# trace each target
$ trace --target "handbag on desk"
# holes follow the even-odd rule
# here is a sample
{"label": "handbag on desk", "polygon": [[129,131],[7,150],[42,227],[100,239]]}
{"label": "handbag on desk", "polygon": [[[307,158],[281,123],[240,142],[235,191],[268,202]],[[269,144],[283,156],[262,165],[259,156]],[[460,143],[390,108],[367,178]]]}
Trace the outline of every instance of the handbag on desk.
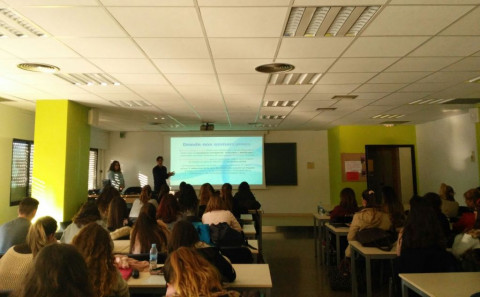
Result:
{"label": "handbag on desk", "polygon": [[356,240],[362,244],[362,246],[369,247],[376,247],[384,251],[389,251],[392,249],[393,245],[397,239],[395,235],[388,231],[378,228],[367,228],[369,229],[364,229],[357,232],[356,236]]}

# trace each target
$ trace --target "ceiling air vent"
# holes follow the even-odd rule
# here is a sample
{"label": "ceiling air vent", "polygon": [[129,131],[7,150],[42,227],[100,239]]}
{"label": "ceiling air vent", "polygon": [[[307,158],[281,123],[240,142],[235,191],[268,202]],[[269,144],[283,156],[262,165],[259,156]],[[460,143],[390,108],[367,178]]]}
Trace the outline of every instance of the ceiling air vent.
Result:
{"label": "ceiling air vent", "polygon": [[300,101],[295,101],[292,100],[288,101],[264,101],[263,106],[266,107],[295,107],[298,103]]}
{"label": "ceiling air vent", "polygon": [[142,100],[121,100],[117,101],[110,101],[110,103],[111,103],[118,106],[129,108],[146,107],[151,106],[151,104]]}
{"label": "ceiling air vent", "polygon": [[287,72],[292,70],[296,68],[293,65],[285,63],[273,63],[269,64],[266,64],[258,66],[254,69],[258,72],[267,73],[272,73]]}
{"label": "ceiling air vent", "polygon": [[380,115],[376,115],[371,118],[374,119],[395,119],[400,118],[405,116],[406,115],[396,114],[378,114]]}
{"label": "ceiling air vent", "polygon": [[52,73],[54,73],[60,71],[60,70],[61,69],[56,66],[51,65],[47,64],[33,63],[22,63],[17,65],[17,67],[23,70],[35,72]]}
{"label": "ceiling air vent", "polygon": [[452,99],[449,101],[442,104],[458,104],[471,105],[480,103],[480,98],[454,98],[456,99]]}
{"label": "ceiling air vent", "polygon": [[333,111],[337,109],[338,108],[333,107],[329,107],[327,108],[317,108],[316,111]]}
{"label": "ceiling air vent", "polygon": [[331,98],[331,99],[340,100],[345,99],[350,100],[355,99],[359,96],[357,95],[336,95]]}
{"label": "ceiling air vent", "polygon": [[320,73],[287,73],[281,74],[277,73],[275,74],[271,74],[269,80],[269,85],[312,85],[318,82],[322,74]]}
{"label": "ceiling air vent", "polygon": [[46,33],[29,21],[14,11],[10,9],[6,8],[0,8],[0,37],[42,37],[46,36]]}
{"label": "ceiling air vent", "polygon": [[86,74],[78,73],[72,73],[68,74],[64,73],[57,73],[56,76],[72,84],[80,86],[92,86],[94,85],[107,86],[111,85],[116,86],[121,85],[116,79],[109,75],[104,73],[90,73]]}
{"label": "ceiling air vent", "polygon": [[290,12],[289,18],[284,33],[284,37],[335,37],[348,36],[353,37],[357,35],[365,26],[377,11],[381,7],[377,6],[326,6],[322,7],[293,7]]}

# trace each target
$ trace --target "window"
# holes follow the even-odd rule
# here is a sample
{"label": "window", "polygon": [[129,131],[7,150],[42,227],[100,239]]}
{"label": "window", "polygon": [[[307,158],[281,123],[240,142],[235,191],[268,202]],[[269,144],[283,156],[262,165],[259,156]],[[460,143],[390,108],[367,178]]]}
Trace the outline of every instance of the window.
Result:
{"label": "window", "polygon": [[88,190],[92,190],[97,188],[97,173],[98,153],[98,149],[90,149],[89,156],[89,160],[88,181]]}
{"label": "window", "polygon": [[18,205],[21,200],[26,197],[31,196],[33,169],[33,158],[34,148],[33,141],[13,139],[12,150],[12,164],[10,192],[10,205]]}

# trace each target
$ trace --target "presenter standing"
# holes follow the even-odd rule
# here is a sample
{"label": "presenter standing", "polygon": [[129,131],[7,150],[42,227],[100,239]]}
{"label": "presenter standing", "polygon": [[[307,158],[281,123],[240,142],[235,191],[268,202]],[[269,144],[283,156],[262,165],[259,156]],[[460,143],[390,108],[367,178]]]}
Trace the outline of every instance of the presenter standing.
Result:
{"label": "presenter standing", "polygon": [[111,185],[115,188],[120,192],[124,189],[125,185],[123,174],[122,175],[120,164],[118,161],[114,160],[111,164],[107,175],[109,180],[110,180]]}
{"label": "presenter standing", "polygon": [[158,193],[159,192],[162,185],[167,183],[166,182],[166,181],[169,177],[174,175],[175,173],[174,171],[170,172],[168,172],[166,167],[164,166],[163,165],[163,157],[161,156],[156,157],[157,165],[152,169],[154,180],[154,192]]}

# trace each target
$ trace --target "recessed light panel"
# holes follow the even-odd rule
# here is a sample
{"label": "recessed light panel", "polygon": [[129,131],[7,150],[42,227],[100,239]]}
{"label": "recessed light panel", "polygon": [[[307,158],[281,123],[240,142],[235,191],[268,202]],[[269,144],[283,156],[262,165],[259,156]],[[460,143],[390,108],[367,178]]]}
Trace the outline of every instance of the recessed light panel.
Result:
{"label": "recessed light panel", "polygon": [[320,73],[284,73],[282,74],[280,73],[270,74],[269,85],[311,85],[316,84],[320,78],[322,74]]}

